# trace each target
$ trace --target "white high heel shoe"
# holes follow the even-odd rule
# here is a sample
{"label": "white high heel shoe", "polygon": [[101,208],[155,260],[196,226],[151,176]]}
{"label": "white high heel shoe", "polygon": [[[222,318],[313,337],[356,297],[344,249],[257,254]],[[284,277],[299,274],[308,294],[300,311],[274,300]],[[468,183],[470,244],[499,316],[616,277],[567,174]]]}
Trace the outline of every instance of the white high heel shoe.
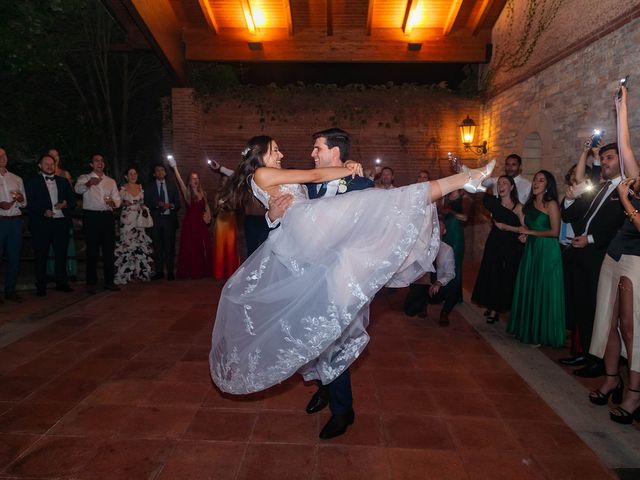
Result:
{"label": "white high heel shoe", "polygon": [[467,167],[463,165],[461,171],[469,176],[469,180],[464,184],[463,189],[468,192],[471,193],[485,192],[487,188],[483,186],[482,183],[492,172],[494,168],[496,163],[496,159],[494,158],[483,167],[482,169],[478,169],[482,174],[480,178],[476,179],[472,179],[470,174],[471,170]]}

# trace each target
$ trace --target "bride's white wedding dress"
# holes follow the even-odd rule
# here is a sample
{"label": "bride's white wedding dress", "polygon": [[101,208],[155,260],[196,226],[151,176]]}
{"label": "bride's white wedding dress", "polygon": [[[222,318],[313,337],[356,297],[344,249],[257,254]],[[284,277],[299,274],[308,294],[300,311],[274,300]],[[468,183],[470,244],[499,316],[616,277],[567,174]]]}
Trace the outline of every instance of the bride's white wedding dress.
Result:
{"label": "bride's white wedding dress", "polygon": [[[389,190],[366,189],[326,198],[307,200],[306,187],[299,185],[282,185],[280,191],[293,194],[294,201],[281,220],[281,226],[270,233],[268,240],[247,259],[227,282],[222,290],[212,337],[210,372],[215,383],[223,391],[236,394],[256,392],[281,382],[298,371],[307,380],[319,379],[325,385],[337,378],[362,352],[369,340],[367,332],[369,304],[376,292],[385,285],[395,287],[405,286],[428,271],[433,271],[433,262],[439,247],[439,229],[436,208],[430,201],[430,188],[427,182]],[[254,195],[268,208],[269,196],[251,180]]]}

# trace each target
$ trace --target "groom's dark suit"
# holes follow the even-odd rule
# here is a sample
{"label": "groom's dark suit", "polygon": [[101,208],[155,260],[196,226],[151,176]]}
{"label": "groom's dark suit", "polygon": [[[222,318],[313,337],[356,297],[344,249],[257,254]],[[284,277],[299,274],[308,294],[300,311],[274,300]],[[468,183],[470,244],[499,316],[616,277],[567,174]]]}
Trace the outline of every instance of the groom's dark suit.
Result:
{"label": "groom's dark suit", "polygon": [[[321,391],[327,388],[329,396],[329,403],[330,409],[333,415],[346,415],[351,412],[353,403],[349,370],[347,369],[331,383],[325,386],[320,387]],[[362,177],[354,177],[348,176],[343,178],[347,188],[345,192],[336,192],[336,195],[349,192],[373,187],[374,183],[369,179]],[[327,192],[327,185],[326,184],[306,184],[309,199],[314,199],[324,197]]]}

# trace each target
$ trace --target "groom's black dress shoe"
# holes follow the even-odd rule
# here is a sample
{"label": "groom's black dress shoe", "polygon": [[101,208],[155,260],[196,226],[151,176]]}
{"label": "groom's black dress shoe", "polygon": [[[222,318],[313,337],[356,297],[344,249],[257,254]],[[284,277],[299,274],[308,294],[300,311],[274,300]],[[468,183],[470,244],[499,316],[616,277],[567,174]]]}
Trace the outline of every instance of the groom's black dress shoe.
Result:
{"label": "groom's black dress shoe", "polygon": [[573,371],[574,375],[584,378],[594,378],[599,377],[605,375],[605,370],[604,363],[599,360],[597,361],[593,361],[589,363],[585,366],[579,369]]}
{"label": "groom's black dress shoe", "polygon": [[309,415],[317,412],[323,409],[328,405],[329,401],[329,393],[327,389],[321,386],[313,395],[310,400],[306,407],[306,411]]}
{"label": "groom's black dress shoe", "polygon": [[559,362],[564,365],[571,366],[580,366],[584,365],[588,362],[588,358],[587,356],[582,354],[578,354],[578,355],[572,357],[564,358],[560,359]]}
{"label": "groom's black dress shoe", "polygon": [[355,414],[353,410],[349,413],[344,415],[332,415],[330,419],[320,432],[319,438],[324,439],[330,439],[341,435],[345,433],[349,425],[354,423]]}

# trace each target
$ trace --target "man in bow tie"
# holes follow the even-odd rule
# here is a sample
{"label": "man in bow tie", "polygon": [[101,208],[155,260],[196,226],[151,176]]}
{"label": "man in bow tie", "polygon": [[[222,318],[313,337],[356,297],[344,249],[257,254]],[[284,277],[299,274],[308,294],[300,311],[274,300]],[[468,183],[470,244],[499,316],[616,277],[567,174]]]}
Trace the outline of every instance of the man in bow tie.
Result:
{"label": "man in bow tie", "polygon": [[38,296],[45,296],[47,281],[46,265],[49,250],[52,245],[54,256],[56,290],[66,292],[73,291],[68,282],[66,264],[67,250],[72,219],[71,215],[76,203],[76,199],[69,182],[65,177],[55,175],[55,160],[51,155],[47,154],[40,157],[38,164],[40,173],[30,178],[26,184],[26,189],[29,200],[29,227],[32,233],[35,258],[36,287]]}

